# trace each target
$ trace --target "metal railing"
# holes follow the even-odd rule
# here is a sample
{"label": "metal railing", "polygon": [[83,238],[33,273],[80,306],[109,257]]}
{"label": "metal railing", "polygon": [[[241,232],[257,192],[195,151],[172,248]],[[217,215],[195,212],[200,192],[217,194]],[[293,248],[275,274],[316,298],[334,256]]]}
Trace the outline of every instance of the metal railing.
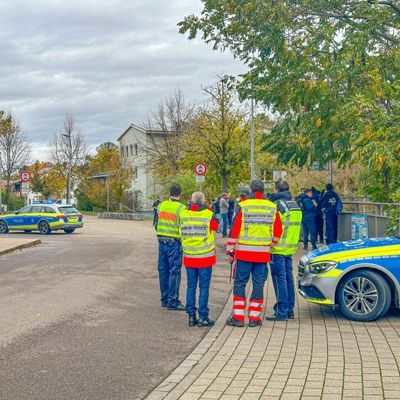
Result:
{"label": "metal railing", "polygon": [[392,233],[400,234],[400,203],[395,203],[373,202],[364,199],[361,201],[343,201],[343,210],[339,217],[339,240],[351,240],[351,214],[362,214],[367,216],[369,237],[375,237],[386,236],[389,224],[392,224]]}

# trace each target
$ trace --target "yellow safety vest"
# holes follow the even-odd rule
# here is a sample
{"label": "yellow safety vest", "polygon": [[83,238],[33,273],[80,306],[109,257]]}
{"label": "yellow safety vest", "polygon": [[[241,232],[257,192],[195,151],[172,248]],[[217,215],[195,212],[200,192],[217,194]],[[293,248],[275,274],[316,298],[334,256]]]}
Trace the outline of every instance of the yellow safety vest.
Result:
{"label": "yellow safety vest", "polygon": [[175,238],[181,238],[179,229],[180,217],[181,213],[187,208],[183,204],[178,201],[169,200],[165,200],[159,205],[158,210],[157,231],[157,236],[165,236]]}
{"label": "yellow safety vest", "polygon": [[298,204],[294,201],[289,201],[279,200],[277,204],[281,219],[283,228],[283,232],[278,244],[271,248],[271,254],[275,254],[287,256],[293,255],[297,249],[301,230],[302,212]]}
{"label": "yellow safety vest", "polygon": [[[239,203],[242,213],[242,224],[237,246],[236,247],[237,250],[254,251],[262,251],[258,246],[263,246],[263,251],[268,251],[272,241],[272,229],[275,218],[276,210],[276,205],[267,199],[248,199]],[[266,245],[269,248],[265,248]]]}
{"label": "yellow safety vest", "polygon": [[182,238],[182,244],[183,252],[193,258],[202,258],[209,257],[215,254],[215,240],[213,231],[210,230],[210,224],[213,216],[213,212],[207,209],[199,211],[194,211],[186,209],[186,210],[182,212],[180,220],[180,230]]}

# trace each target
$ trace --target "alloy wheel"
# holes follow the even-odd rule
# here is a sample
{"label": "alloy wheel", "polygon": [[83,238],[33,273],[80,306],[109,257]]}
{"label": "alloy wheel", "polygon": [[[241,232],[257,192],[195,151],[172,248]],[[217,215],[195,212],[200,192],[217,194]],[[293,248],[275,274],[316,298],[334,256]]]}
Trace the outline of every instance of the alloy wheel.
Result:
{"label": "alloy wheel", "polygon": [[363,315],[371,313],[375,308],[378,302],[378,292],[377,288],[374,283],[370,280],[364,277],[355,277],[348,281],[344,287],[343,292],[344,303],[348,310],[356,314]]}
{"label": "alloy wheel", "polygon": [[0,221],[0,233],[7,233],[8,231],[8,227],[5,221]]}
{"label": "alloy wheel", "polygon": [[50,230],[48,223],[43,221],[39,225],[39,230],[41,234],[47,234],[51,231]]}

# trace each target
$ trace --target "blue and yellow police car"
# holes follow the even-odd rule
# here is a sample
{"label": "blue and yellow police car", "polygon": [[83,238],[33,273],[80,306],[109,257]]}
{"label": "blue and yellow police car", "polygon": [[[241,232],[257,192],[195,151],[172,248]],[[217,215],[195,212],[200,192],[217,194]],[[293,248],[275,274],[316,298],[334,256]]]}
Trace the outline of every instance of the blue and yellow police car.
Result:
{"label": "blue and yellow police car", "polygon": [[347,318],[358,321],[366,322],[374,320],[385,315],[391,305],[400,308],[399,298],[400,292],[400,237],[384,237],[350,241],[324,246],[301,257],[298,268],[298,290],[301,295],[310,302],[328,306],[338,306],[342,312]]}
{"label": "blue and yellow police car", "polygon": [[27,232],[37,230],[42,234],[49,234],[53,231],[60,230],[64,230],[64,232],[69,234],[74,232],[76,228],[83,228],[83,219],[82,214],[77,211],[72,205],[46,204],[35,204],[33,205],[26,206],[12,214],[0,215],[0,233],[6,233],[10,230],[21,230]]}

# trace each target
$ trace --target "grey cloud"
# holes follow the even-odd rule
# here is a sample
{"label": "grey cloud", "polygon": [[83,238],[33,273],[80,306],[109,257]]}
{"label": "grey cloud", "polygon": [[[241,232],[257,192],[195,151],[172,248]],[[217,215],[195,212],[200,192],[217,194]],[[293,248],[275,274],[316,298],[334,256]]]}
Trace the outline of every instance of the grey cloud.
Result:
{"label": "grey cloud", "polygon": [[89,143],[95,145],[107,140],[115,140],[130,122],[141,122],[148,110],[179,87],[184,91],[188,100],[198,103],[202,101],[201,85],[209,83],[219,73],[239,73],[244,68],[229,55],[216,52],[199,40],[190,41],[178,33],[177,22],[186,15],[200,11],[201,2],[196,0],[145,0],[69,1],[20,0],[16,2],[0,2],[0,52],[2,59],[0,66],[0,108],[10,109],[20,121],[31,140],[34,154],[44,154],[49,138],[57,131],[67,110],[73,113]]}

